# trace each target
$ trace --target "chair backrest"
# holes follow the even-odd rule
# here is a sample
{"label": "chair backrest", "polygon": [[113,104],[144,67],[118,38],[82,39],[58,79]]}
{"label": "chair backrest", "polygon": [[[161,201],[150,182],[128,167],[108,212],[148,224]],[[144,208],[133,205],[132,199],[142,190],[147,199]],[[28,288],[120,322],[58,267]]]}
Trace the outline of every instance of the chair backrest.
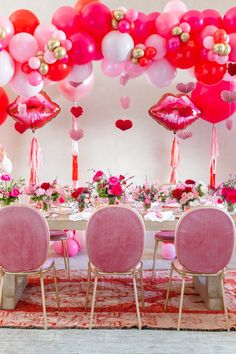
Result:
{"label": "chair backrest", "polygon": [[90,219],[87,226],[86,235],[87,250],[89,258],[92,264],[103,272],[115,272],[119,273],[126,272],[134,268],[140,261],[144,250],[145,232],[144,224],[138,213],[127,207],[117,206],[110,206],[100,209],[93,214]]}
{"label": "chair backrest", "polygon": [[9,271],[14,272],[29,271],[38,268],[44,263],[47,258],[49,246],[49,231],[47,223],[44,217],[36,210],[27,206],[10,206],[0,209],[0,266]]}
{"label": "chair backrest", "polygon": [[211,273],[216,273],[226,267],[232,256],[234,248],[235,238],[235,226],[233,221],[229,214],[220,209],[212,207],[201,207],[187,211],[181,218],[177,224],[175,236],[175,242],[177,258],[184,267],[191,272],[208,274]]}

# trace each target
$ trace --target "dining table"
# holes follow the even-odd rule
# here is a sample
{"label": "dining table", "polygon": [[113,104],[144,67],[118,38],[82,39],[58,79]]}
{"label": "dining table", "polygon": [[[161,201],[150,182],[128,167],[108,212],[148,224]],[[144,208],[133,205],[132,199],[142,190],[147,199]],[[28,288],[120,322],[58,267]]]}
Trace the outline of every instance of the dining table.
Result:
{"label": "dining table", "polygon": [[[193,283],[196,289],[205,303],[206,307],[211,310],[223,310],[222,294],[220,286],[220,279],[217,277],[209,277],[193,276]],[[27,285],[27,276],[7,275],[4,281],[2,304],[2,309],[14,309],[22,295]],[[73,221],[69,215],[55,215],[55,214],[46,218],[50,230],[86,230],[88,220],[79,219],[77,220],[73,219]],[[169,220],[160,221],[144,220],[145,229],[148,231],[156,232],[160,230],[164,230],[175,229],[180,216],[177,216]],[[236,222],[236,216],[233,215],[234,222]]]}

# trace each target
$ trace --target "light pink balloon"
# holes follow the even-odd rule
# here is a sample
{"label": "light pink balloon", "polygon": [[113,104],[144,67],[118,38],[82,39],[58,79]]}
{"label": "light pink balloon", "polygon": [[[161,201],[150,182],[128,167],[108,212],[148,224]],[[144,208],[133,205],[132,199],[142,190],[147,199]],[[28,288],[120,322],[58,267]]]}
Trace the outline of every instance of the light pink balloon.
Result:
{"label": "light pink balloon", "polygon": [[36,86],[40,85],[43,79],[42,80],[42,75],[37,71],[33,71],[27,75],[28,79],[28,81],[32,86]]}
{"label": "light pink balloon", "polygon": [[67,40],[61,41],[61,45],[68,51],[72,49],[72,42],[70,40],[66,39]]}
{"label": "light pink balloon", "polygon": [[202,30],[200,34],[200,38],[202,41],[203,43],[204,38],[208,36],[213,36],[214,34],[218,29],[216,26],[212,25],[209,25],[207,26]]}
{"label": "light pink balloon", "polygon": [[39,68],[41,63],[38,57],[31,57],[28,62],[29,65],[31,69],[36,70]]}
{"label": "light pink balloon", "polygon": [[134,9],[131,9],[127,10],[127,11],[125,15],[125,18],[131,22],[135,21],[136,19],[137,21],[138,15],[138,11]]}
{"label": "light pink balloon", "polygon": [[62,82],[58,84],[58,89],[61,94],[66,98],[71,101],[76,102],[81,99],[84,98],[90,94],[93,89],[94,85],[94,78],[93,73],[91,76],[76,88],[75,88],[67,81],[62,81]]}
{"label": "light pink balloon", "polygon": [[44,59],[47,64],[52,64],[56,62],[57,60],[54,56],[53,54],[54,53],[48,50],[47,49],[44,53]]}
{"label": "light pink balloon", "polygon": [[164,13],[172,13],[176,15],[179,19],[186,11],[187,13],[188,9],[184,2],[183,2],[179,0],[173,0],[169,2],[168,2],[164,8]]}
{"label": "light pink balloon", "polygon": [[175,248],[174,244],[170,243],[164,243],[162,246],[161,251],[161,255],[164,259],[171,260],[175,258],[176,256]]}
{"label": "light pink balloon", "polygon": [[147,39],[145,43],[147,47],[149,46],[155,48],[157,52],[156,56],[154,58],[155,60],[163,58],[166,55],[167,51],[167,43],[166,39],[159,35],[154,34],[147,38]]}
{"label": "light pink balloon", "polygon": [[210,50],[211,49],[212,49],[215,43],[213,36],[208,36],[204,38],[203,43],[203,44],[205,48]]}
{"label": "light pink balloon", "polygon": [[6,17],[0,16],[0,27],[4,29],[6,33],[6,37],[2,40],[1,41],[3,45],[3,48],[5,48],[9,43],[14,34],[14,27],[11,21]]}
{"label": "light pink balloon", "polygon": [[93,66],[92,62],[89,62],[89,63],[82,65],[74,65],[70,73],[67,77],[67,82],[71,81],[76,82],[83,82],[90,77],[93,71]]}
{"label": "light pink balloon", "polygon": [[130,58],[131,52],[134,46],[134,43],[132,37],[127,33],[121,33],[118,31],[111,31],[103,38],[102,45],[102,52],[104,56],[105,59],[109,62],[115,63],[124,62],[128,60]]}
{"label": "light pink balloon", "polygon": [[236,33],[232,33],[228,36],[230,37],[230,42],[229,42],[231,47],[231,51],[229,55],[229,60],[235,62],[236,62]]}
{"label": "light pink balloon", "polygon": [[153,64],[148,68],[147,73],[147,79],[151,85],[155,86],[156,87],[165,87],[169,85],[175,77],[177,72],[176,73],[176,68],[175,68],[171,65],[167,59],[163,58],[161,59],[153,62]]}
{"label": "light pink balloon", "polygon": [[186,22],[184,22],[180,24],[180,26],[183,32],[185,32],[190,33],[191,29],[191,26]]}
{"label": "light pink balloon", "polygon": [[63,251],[62,243],[60,241],[56,241],[52,243],[52,247],[55,253],[59,255],[63,255],[64,252]]}
{"label": "light pink balloon", "polygon": [[218,60],[219,56],[219,55],[215,53],[211,50],[210,49],[207,55],[208,60],[213,62]]}
{"label": "light pink balloon", "polygon": [[167,37],[170,33],[173,27],[179,24],[179,20],[177,16],[173,13],[166,12],[158,16],[156,21],[156,25],[157,33],[164,37]]}
{"label": "light pink balloon", "polygon": [[103,59],[101,64],[102,70],[105,75],[109,77],[116,77],[121,75],[124,69],[124,63],[110,63],[105,60],[107,59]]}
{"label": "light pink balloon", "polygon": [[22,32],[15,35],[11,38],[9,45],[9,51],[12,56],[17,62],[22,63],[28,61],[28,59],[36,55],[39,49],[38,44],[36,40],[31,34]]}
{"label": "light pink balloon", "polygon": [[66,40],[66,35],[63,31],[59,30],[57,32],[56,30],[53,34],[53,38],[55,38],[61,41]]}
{"label": "light pink balloon", "polygon": [[20,96],[27,97],[31,97],[36,95],[42,90],[43,86],[43,81],[37,86],[32,86],[28,81],[27,75],[24,74],[21,70],[21,66],[17,65],[14,77],[13,78],[10,83],[10,86],[15,93]]}
{"label": "light pink balloon", "polygon": [[227,63],[229,58],[228,56],[222,56],[218,55],[218,58],[217,56],[216,62],[221,65],[223,65]]}
{"label": "light pink balloon", "polygon": [[128,74],[129,79],[132,79],[140,76],[144,73],[146,69],[140,66],[141,65],[137,65],[133,64],[130,60],[126,63],[125,62],[124,72],[127,76]]}
{"label": "light pink balloon", "polygon": [[39,47],[40,50],[44,50],[44,48],[47,42],[53,37],[53,32],[54,34],[57,30],[57,29],[54,25],[50,24],[41,24],[37,26],[34,33],[34,37],[35,37],[38,43]]}
{"label": "light pink balloon", "polygon": [[1,72],[0,77],[0,87],[7,85],[12,78],[14,74],[15,70],[15,66],[14,62],[9,54],[6,50],[2,50],[0,53],[0,68]]}

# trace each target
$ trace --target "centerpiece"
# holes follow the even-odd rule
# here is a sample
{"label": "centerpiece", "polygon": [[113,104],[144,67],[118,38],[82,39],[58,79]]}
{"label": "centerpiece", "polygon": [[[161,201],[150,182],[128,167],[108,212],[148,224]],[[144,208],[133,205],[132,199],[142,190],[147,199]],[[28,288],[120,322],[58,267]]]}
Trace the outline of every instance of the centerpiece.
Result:
{"label": "centerpiece", "polygon": [[71,193],[71,200],[76,201],[78,205],[79,209],[80,213],[81,212],[92,203],[91,192],[89,188],[87,187],[79,187],[81,188],[74,189]]}
{"label": "centerpiece", "polygon": [[7,206],[19,199],[19,195],[22,194],[22,189],[24,185],[24,180],[25,179],[21,178],[17,180],[12,179],[10,175],[6,174],[0,176],[0,202],[2,206]]}
{"label": "centerpiece", "polygon": [[196,188],[195,184],[182,183],[184,184],[179,184],[173,189],[170,192],[171,197],[177,201],[179,203],[182,210],[183,211],[187,209],[192,206],[196,206],[199,204],[199,200],[200,196],[199,193]]}
{"label": "centerpiece", "polygon": [[217,189],[216,190],[216,194],[221,198],[223,202],[225,202],[227,206],[227,210],[230,212],[234,212],[236,204],[236,176],[234,177],[230,176],[228,180],[219,185]]}
{"label": "centerpiece", "polygon": [[150,207],[151,209],[151,204],[156,201],[157,201],[157,198],[158,190],[156,185],[152,185],[150,186],[147,184],[142,185],[144,186],[138,186],[133,190],[132,195],[133,200],[138,201],[143,203],[143,208],[147,211]]}
{"label": "centerpiece", "polygon": [[37,207],[42,209],[47,212],[50,210],[52,202],[57,202],[60,196],[59,189],[59,187],[57,183],[57,179],[55,179],[52,183],[46,182],[30,187],[29,188],[25,190],[26,194],[30,195],[31,200],[37,203]]}

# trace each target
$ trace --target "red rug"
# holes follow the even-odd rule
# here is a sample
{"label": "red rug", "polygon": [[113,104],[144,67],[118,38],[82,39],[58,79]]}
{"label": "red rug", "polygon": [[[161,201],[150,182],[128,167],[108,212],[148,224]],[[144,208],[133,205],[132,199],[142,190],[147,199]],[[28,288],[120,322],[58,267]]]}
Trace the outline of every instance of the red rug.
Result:
{"label": "red rug", "polygon": [[[53,283],[49,276],[45,282],[47,314],[49,328],[59,329],[66,328],[88,328],[90,313],[90,308],[85,312],[84,307],[84,302],[86,287],[86,271],[71,271],[71,281],[67,281],[64,271],[59,271],[59,280],[61,300],[61,310],[57,310]],[[137,327],[137,322],[132,283],[132,279],[128,277],[107,277],[100,279],[98,283],[97,298],[95,310],[94,323],[94,328],[113,329],[132,328]],[[155,283],[151,283],[151,271],[145,271],[144,275],[145,297],[145,308],[141,313],[143,328],[156,329],[176,329],[181,281],[179,277],[175,276],[170,296],[169,311],[165,313],[163,309],[168,279],[168,271],[158,271]],[[16,309],[11,311],[0,311],[0,326],[5,327],[28,328],[42,328],[43,324],[41,298],[39,282],[39,278],[31,278],[28,286]],[[207,310],[189,278],[186,284],[182,322],[182,329],[189,330],[225,330],[225,321],[223,312]],[[236,329],[236,272],[227,272],[226,281],[226,294],[231,328]]]}

